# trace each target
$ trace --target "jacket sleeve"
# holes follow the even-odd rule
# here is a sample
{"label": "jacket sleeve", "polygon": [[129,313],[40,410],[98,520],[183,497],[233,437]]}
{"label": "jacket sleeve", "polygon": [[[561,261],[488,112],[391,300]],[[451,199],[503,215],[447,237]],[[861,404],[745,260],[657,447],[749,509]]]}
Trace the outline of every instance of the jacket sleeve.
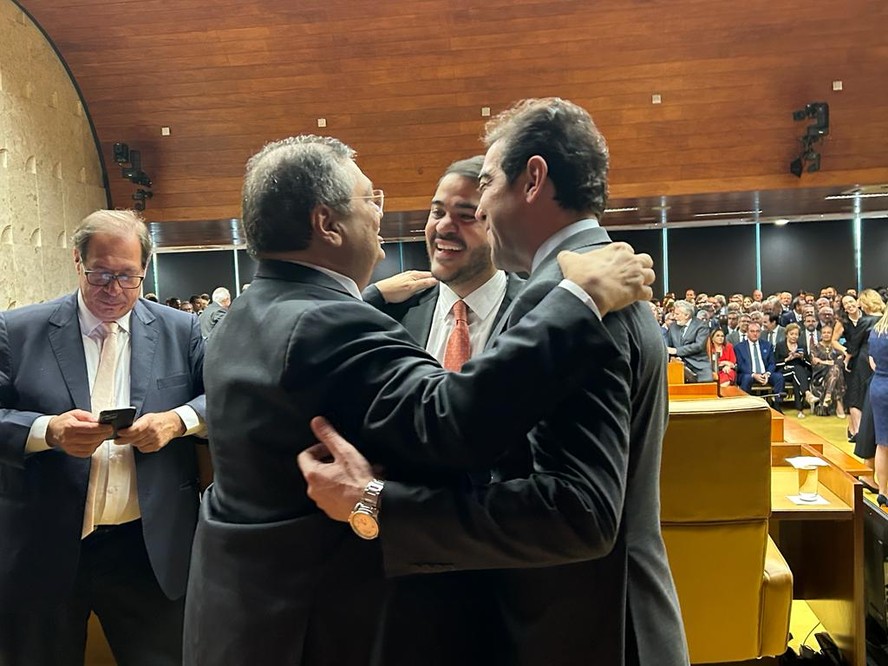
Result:
{"label": "jacket sleeve", "polygon": [[[290,337],[285,384],[303,383],[306,391],[315,377],[333,377],[331,389],[337,395],[326,415],[334,425],[360,415],[359,445],[371,461],[442,467],[452,469],[485,469],[518,438],[522,442],[527,432],[582,382],[588,371],[620,353],[607,329],[590,309],[566,289],[552,289],[533,312],[497,340],[492,349],[471,359],[459,374],[446,372],[393,320],[369,307],[337,302],[314,308],[298,319]],[[335,329],[340,345],[319,339]]]}
{"label": "jacket sleeve", "polygon": [[[383,497],[381,541],[387,574],[393,576],[454,570],[548,566],[598,558],[610,553],[618,537],[628,477],[631,404],[629,343],[626,329],[611,317],[604,318],[619,350],[588,371],[583,389],[575,390],[551,417],[542,421],[529,433],[533,472],[528,477],[496,482],[467,491],[456,486],[431,487],[387,481]],[[646,390],[666,390],[660,385]]]}

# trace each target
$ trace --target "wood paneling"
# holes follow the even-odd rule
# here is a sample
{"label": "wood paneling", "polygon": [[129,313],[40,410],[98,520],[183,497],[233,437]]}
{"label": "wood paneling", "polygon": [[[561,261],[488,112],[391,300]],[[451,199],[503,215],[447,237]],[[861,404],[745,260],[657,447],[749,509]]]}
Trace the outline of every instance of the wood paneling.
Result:
{"label": "wood paneling", "polygon": [[[609,139],[613,163],[610,191],[614,207],[630,199],[658,205],[661,194],[669,197],[667,219],[682,220],[682,211],[731,210],[737,199],[720,193],[757,191],[774,205],[761,215],[806,215],[835,212],[822,197],[857,184],[888,183],[888,88],[883,82],[888,54],[888,5],[882,0],[753,0],[731,4],[700,0],[486,0],[383,0],[370,4],[344,0],[19,0],[53,39],[81,87],[108,162],[112,143],[121,140],[142,151],[144,168],[154,180],[155,197],[148,205],[147,218],[160,222],[226,219],[239,216],[240,181],[246,159],[267,141],[302,132],[326,132],[354,145],[362,168],[386,193],[387,210],[409,214],[386,223],[407,226],[420,219],[441,169],[451,161],[481,151],[482,105],[496,113],[523,96],[561,95],[587,107]],[[797,154],[805,123],[794,123],[790,112],[813,100],[830,102],[831,134],[821,147],[823,171],[798,179],[788,173],[788,164]],[[134,187],[113,169],[109,174],[114,205],[127,206]],[[630,216],[607,216],[605,224],[639,224],[649,211]],[[844,91],[832,92],[831,81],[843,80]],[[661,105],[651,105],[652,93],[663,95]],[[160,126],[171,126],[170,137],[160,137]],[[316,120],[327,119],[327,129],[318,130]]]}

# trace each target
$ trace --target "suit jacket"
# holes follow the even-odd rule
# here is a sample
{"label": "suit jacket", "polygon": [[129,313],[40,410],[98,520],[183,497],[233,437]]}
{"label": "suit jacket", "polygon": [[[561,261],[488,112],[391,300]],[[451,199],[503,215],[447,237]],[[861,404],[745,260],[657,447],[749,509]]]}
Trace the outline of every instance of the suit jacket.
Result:
{"label": "suit jacket", "polygon": [[666,346],[676,348],[676,354],[701,381],[711,381],[712,375],[712,368],[707,349],[707,342],[710,330],[705,323],[693,318],[688,323],[685,332],[677,323],[673,323],[667,330],[666,339]]}
{"label": "suit jacket", "polygon": [[[734,346],[737,363],[738,384],[741,384],[742,380],[753,375],[753,365],[749,345],[749,340]],[[759,338],[759,348],[766,371],[773,374],[776,370],[776,362],[773,347],[766,341]]]}
{"label": "suit jacket", "polygon": [[[9,610],[51,606],[65,599],[72,586],[77,568],[91,459],[73,457],[54,449],[26,455],[25,447],[31,426],[40,415],[63,413],[75,408],[90,411],[90,393],[75,293],[49,302],[0,313],[0,535],[0,607]],[[198,505],[197,472],[193,438],[182,438],[149,455],[134,451],[143,533],[149,557],[161,588],[172,599],[184,593]],[[203,416],[203,342],[195,316],[140,299],[131,312],[131,403],[141,414],[165,411],[187,403]]]}
{"label": "suit jacket", "polygon": [[[599,360],[616,354],[613,339],[585,305],[562,288],[549,293],[512,335],[503,336],[497,353],[484,353],[468,361],[461,373],[445,372],[394,320],[352,296],[334,279],[308,267],[277,261],[261,261],[250,289],[237,299],[213,333],[213,343],[208,347],[205,379],[208,390],[207,418],[216,479],[202,502],[186,599],[185,663],[214,665],[225,663],[367,665],[388,594],[378,541],[362,541],[344,524],[327,519],[306,495],[295,455],[315,442],[308,423],[316,414],[328,417],[346,438],[360,444],[370,460],[385,465],[387,478],[432,483],[461,483],[465,470],[490,468],[496,456],[554,408]],[[348,627],[347,637],[330,627]]]}
{"label": "suit jacket", "polygon": [[[643,302],[609,315],[603,319],[619,350],[585,375],[582,388],[573,390],[551,415],[539,421],[529,433],[528,444],[512,449],[494,468],[495,483],[474,490],[395,483],[386,483],[381,537],[386,568],[393,575],[472,569],[501,569],[487,574],[499,604],[507,639],[496,646],[500,663],[525,665],[652,664],[671,666],[689,663],[683,626],[659,525],[659,476],[662,438],[667,416],[666,355],[657,325]],[[550,254],[532,275],[506,318],[510,334],[527,321],[525,313],[561,276],[555,258],[560,250],[588,251],[610,239],[600,227],[572,236]]]}
{"label": "suit jacket", "polygon": [[201,332],[204,338],[207,338],[218,323],[227,313],[227,309],[212,300],[201,313],[199,317]]}
{"label": "suit jacket", "polygon": [[734,330],[726,336],[726,341],[732,344],[736,348],[737,345],[745,341],[740,339],[741,334],[738,328]]}
{"label": "suit jacket", "polygon": [[[430,334],[439,291],[438,284],[415,295],[401,303],[391,304],[386,303],[379,290],[375,285],[370,285],[361,293],[364,300],[402,324],[419,344],[423,346],[427,344]],[[524,280],[513,273],[506,273],[507,283],[505,295],[499,309],[494,318],[499,321],[524,286]]]}
{"label": "suit jacket", "polygon": [[761,333],[761,339],[769,342],[771,346],[776,348],[781,342],[785,342],[786,337],[785,328],[786,327],[778,325],[775,330],[773,338],[772,340],[771,332],[767,330],[763,327]]}

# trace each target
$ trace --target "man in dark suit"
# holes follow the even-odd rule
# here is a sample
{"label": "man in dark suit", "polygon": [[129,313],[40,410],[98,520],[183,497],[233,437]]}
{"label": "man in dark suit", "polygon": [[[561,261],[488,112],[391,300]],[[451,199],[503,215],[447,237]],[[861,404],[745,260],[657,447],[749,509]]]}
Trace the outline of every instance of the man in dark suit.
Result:
{"label": "man in dark suit", "polygon": [[[131,211],[99,211],[87,217],[73,236],[74,259],[80,285],[76,292],[53,301],[0,313],[0,583],[0,662],[6,666],[58,666],[83,663],[88,615],[94,610],[120,664],[180,664],[184,590],[198,505],[197,473],[193,440],[184,436],[203,431],[203,342],[196,317],[138,298],[152,247],[145,224]],[[135,406],[136,421],[112,442],[113,427],[97,422],[100,409]]]}
{"label": "man in dark suit", "polygon": [[782,373],[776,371],[776,364],[773,347],[766,340],[760,340],[761,326],[758,322],[750,322],[747,331],[747,340],[735,346],[735,353],[737,360],[737,367],[738,387],[749,393],[753,384],[764,386],[771,386],[777,398],[774,402],[774,407],[779,410],[780,401],[779,396],[784,393],[784,379]]}
{"label": "man in dark suit", "polygon": [[763,337],[772,347],[776,349],[777,344],[785,341],[785,327],[779,324],[780,317],[777,314],[771,313],[766,315],[764,320],[762,333]]}
{"label": "man in dark suit", "polygon": [[707,381],[714,381],[711,362],[707,350],[707,343],[710,329],[706,322],[702,322],[694,317],[694,306],[688,301],[681,300],[676,302],[674,307],[675,321],[668,328],[666,334],[667,351],[669,355],[675,356],[683,361],[685,365],[685,379],[690,382]]}
{"label": "man in dark suit", "polygon": [[[436,484],[465,483],[465,470],[486,469],[545,415],[561,404],[591,369],[622,362],[612,335],[596,314],[650,295],[650,257],[627,257],[626,245],[580,257],[569,253],[560,258],[568,280],[543,287],[547,293],[511,334],[500,337],[496,350],[468,361],[461,373],[446,372],[393,320],[359,299],[382,252],[379,235],[383,196],[353,162],[353,151],[334,139],[298,137],[268,145],[248,162],[243,195],[243,218],[250,251],[261,259],[250,289],[239,297],[214,332],[206,361],[207,419],[215,471],[214,484],[205,494],[195,540],[186,609],[185,661],[189,664],[368,664],[386,608],[387,585],[383,575],[380,544],[373,539],[375,489],[368,491],[366,508],[356,512],[351,525],[368,540],[358,539],[342,524],[329,520],[308,500],[295,456],[314,441],[308,422],[316,413],[328,416],[348,437],[361,441],[369,458],[386,466],[390,477]],[[433,663],[441,646],[426,645],[422,661],[386,663]],[[333,627],[349,628],[345,638]]]}
{"label": "man in dark suit", "polygon": [[[493,467],[493,483],[470,490],[456,486],[429,487],[387,479],[381,492],[380,533],[386,569],[390,575],[424,574],[457,569],[495,569],[486,576],[496,597],[506,633],[497,645],[498,663],[535,665],[638,664],[678,665],[689,663],[682,624],[659,526],[659,482],[660,452],[667,411],[666,358],[657,324],[640,303],[603,318],[620,351],[603,366],[585,372],[584,384],[530,430],[526,446],[512,450]],[[494,348],[528,321],[528,310],[546,290],[539,288],[560,277],[555,258],[561,250],[590,251],[610,242],[597,222],[605,207],[608,160],[605,142],[585,110],[559,99],[526,100],[492,121],[485,141],[489,146],[480,180],[479,218],[489,223],[495,263],[504,269],[531,272],[527,285],[504,320],[505,335],[494,340]],[[328,444],[299,455],[312,495],[332,518],[344,520],[373,479],[369,466],[356,450],[321,424],[316,433]]]}
{"label": "man in dark suit", "polygon": [[401,323],[416,340],[446,368],[459,370],[458,363],[445,363],[447,346],[455,328],[453,309],[457,300],[465,303],[470,341],[469,356],[479,353],[484,347],[494,326],[522,288],[524,281],[516,275],[497,270],[492,261],[486,226],[475,218],[479,197],[477,187],[483,155],[455,162],[446,169],[436,188],[425,229],[425,235],[432,276],[438,283],[400,302],[406,285],[423,285],[425,274],[414,270],[370,285],[362,294],[364,300],[379,308]]}

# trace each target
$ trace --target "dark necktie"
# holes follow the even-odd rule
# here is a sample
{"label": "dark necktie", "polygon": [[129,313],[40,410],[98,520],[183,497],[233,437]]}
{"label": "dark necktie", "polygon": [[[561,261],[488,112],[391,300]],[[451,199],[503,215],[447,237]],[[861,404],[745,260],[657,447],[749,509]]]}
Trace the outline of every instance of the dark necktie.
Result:
{"label": "dark necktie", "polygon": [[813,349],[816,344],[815,338],[813,332],[809,332],[809,338],[808,342],[809,350]]}
{"label": "dark necktie", "polygon": [[469,331],[467,319],[467,307],[464,301],[459,300],[454,303],[452,311],[455,321],[446,345],[443,364],[444,369],[458,372],[471,355],[471,348]]}

